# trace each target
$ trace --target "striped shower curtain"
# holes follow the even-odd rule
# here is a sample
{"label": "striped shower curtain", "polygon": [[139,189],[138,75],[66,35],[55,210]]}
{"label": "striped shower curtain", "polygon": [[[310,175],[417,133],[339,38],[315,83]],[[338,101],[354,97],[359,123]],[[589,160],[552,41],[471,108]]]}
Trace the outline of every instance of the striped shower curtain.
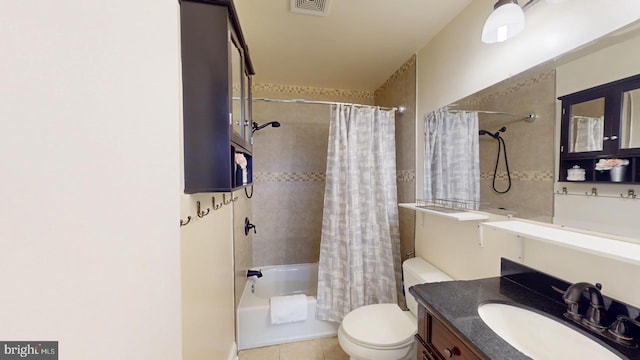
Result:
{"label": "striped shower curtain", "polygon": [[339,322],[352,310],[364,305],[376,303],[396,303],[398,290],[401,282],[399,233],[396,180],[395,133],[395,111],[382,111],[378,108],[338,105],[332,108],[329,139],[318,279],[317,309],[316,314],[317,319]]}

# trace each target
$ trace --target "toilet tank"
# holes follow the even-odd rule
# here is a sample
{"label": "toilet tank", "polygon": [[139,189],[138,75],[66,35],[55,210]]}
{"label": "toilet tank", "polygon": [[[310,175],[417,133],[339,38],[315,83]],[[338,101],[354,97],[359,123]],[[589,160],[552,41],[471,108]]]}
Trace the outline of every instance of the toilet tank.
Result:
{"label": "toilet tank", "polygon": [[422,258],[417,257],[406,260],[403,264],[404,287],[407,305],[412,314],[417,318],[417,309],[418,305],[414,297],[410,294],[408,290],[411,286],[419,284],[453,280],[434,266]]}

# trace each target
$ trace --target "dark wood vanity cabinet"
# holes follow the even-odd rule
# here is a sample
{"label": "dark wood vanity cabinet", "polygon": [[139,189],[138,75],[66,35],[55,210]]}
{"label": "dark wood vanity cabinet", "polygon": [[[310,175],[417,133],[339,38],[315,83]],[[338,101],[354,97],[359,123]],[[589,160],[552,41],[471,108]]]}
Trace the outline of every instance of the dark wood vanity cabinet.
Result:
{"label": "dark wood vanity cabinet", "polygon": [[[252,158],[251,77],[254,72],[232,0],[181,0],[180,6],[182,79],[183,87],[183,124],[185,193],[214,192],[227,192],[252,183]],[[236,163],[236,154],[241,154],[247,162],[244,180],[241,168]]]}
{"label": "dark wood vanity cabinet", "polygon": [[[560,97],[562,103],[559,181],[609,182],[640,183],[640,74],[623,79]],[[596,169],[596,164],[602,159],[613,159],[628,160],[629,164],[625,168],[622,177],[614,180],[608,169],[603,171]],[[570,179],[567,171],[575,167],[585,170],[584,180]]]}
{"label": "dark wood vanity cabinet", "polygon": [[419,305],[418,316],[418,334],[416,335],[417,355],[417,360],[439,360],[446,359],[471,360],[480,360],[484,358],[479,355],[462,339],[456,333],[455,329],[452,329],[436,316],[427,310],[423,305]]}

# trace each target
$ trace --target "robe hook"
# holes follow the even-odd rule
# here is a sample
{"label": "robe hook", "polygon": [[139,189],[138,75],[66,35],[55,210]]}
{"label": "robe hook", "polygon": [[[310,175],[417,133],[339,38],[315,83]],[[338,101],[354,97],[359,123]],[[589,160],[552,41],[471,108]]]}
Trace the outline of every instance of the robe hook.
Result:
{"label": "robe hook", "polygon": [[200,201],[198,201],[196,202],[197,208],[197,216],[200,218],[202,218],[210,213],[210,208],[207,208],[206,212],[202,211],[201,210],[201,205]]}
{"label": "robe hook", "polygon": [[628,189],[628,192],[627,196],[625,196],[622,194],[620,194],[620,197],[623,198],[628,198],[635,199],[637,195],[635,193],[634,189]]}
{"label": "robe hook", "polygon": [[217,210],[223,207],[225,205],[222,203],[216,203],[215,198],[215,196],[212,196],[212,204],[213,210]]}
{"label": "robe hook", "polygon": [[184,226],[190,223],[190,222],[192,218],[191,216],[187,216],[187,220],[185,221],[181,219],[180,220],[180,227]]}

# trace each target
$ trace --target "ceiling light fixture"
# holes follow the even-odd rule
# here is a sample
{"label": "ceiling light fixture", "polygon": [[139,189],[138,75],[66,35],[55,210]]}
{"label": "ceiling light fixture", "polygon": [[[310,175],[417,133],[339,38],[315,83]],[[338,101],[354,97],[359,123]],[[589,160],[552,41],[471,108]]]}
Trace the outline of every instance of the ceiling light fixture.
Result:
{"label": "ceiling light fixture", "polygon": [[482,42],[489,44],[505,41],[516,36],[524,29],[525,21],[524,11],[540,0],[530,0],[521,8],[516,0],[498,0],[494,6],[494,10],[487,19],[484,25],[482,33]]}

